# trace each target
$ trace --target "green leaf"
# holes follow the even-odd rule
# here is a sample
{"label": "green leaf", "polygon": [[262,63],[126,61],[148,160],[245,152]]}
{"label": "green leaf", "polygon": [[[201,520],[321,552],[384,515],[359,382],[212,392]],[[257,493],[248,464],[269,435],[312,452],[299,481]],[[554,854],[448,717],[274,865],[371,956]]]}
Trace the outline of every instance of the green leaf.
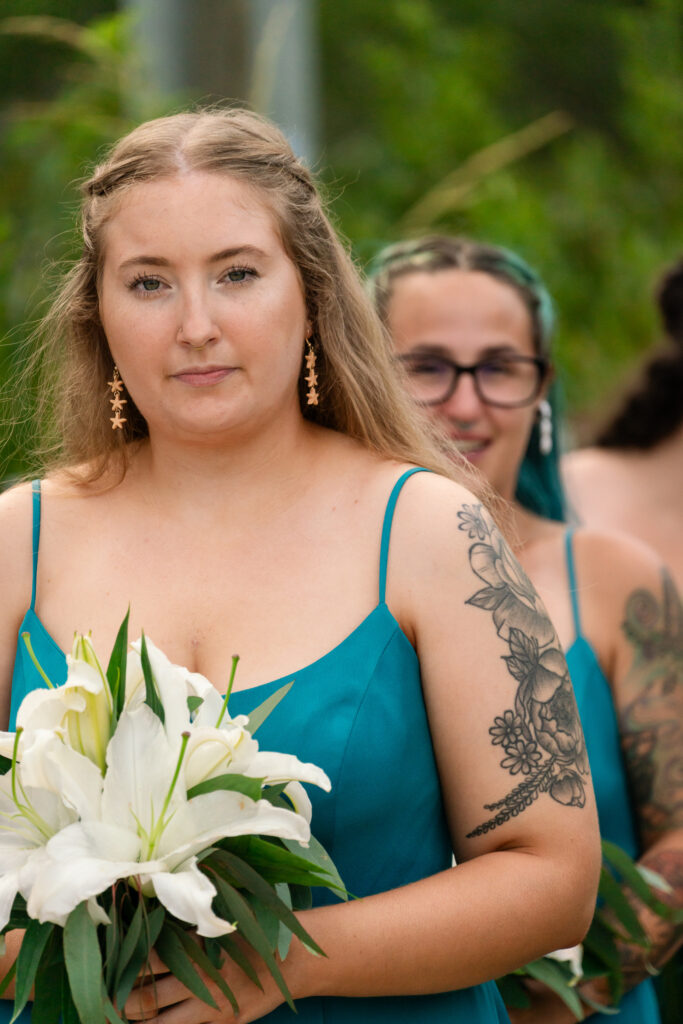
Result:
{"label": "green leaf", "polygon": [[188,955],[214,982],[220,989],[229,1001],[235,1013],[239,1010],[238,1004],[232,991],[218,969],[197,943],[193,940],[188,932],[178,925],[172,924],[173,929]]}
{"label": "green leaf", "polygon": [[48,941],[55,926],[50,923],[42,924],[36,920],[31,919],[25,932],[17,959],[16,981],[13,1016],[10,1021],[14,1021],[19,1015],[29,999],[39,966]]}
{"label": "green leaf", "polygon": [[269,882],[285,882],[309,887],[313,885],[323,886],[327,885],[327,877],[319,873],[310,862],[286,849],[281,844],[254,837],[240,837],[239,839],[222,841],[218,844],[219,848],[234,852],[254,868]]}
{"label": "green leaf", "polygon": [[596,956],[599,961],[609,969],[620,969],[620,959],[614,938],[613,931],[602,919],[599,912],[594,916],[589,931],[583,941],[584,949]]}
{"label": "green leaf", "polygon": [[506,1007],[510,1009],[528,1009],[531,1005],[531,999],[523,983],[522,979],[514,974],[508,974],[496,979],[496,984]]}
{"label": "green leaf", "polygon": [[176,931],[167,920],[156,942],[156,949],[163,962],[181,983],[198,998],[213,1008],[217,1010],[218,1008],[209,990],[199,975]]}
{"label": "green leaf", "polygon": [[[103,1001],[103,1008],[107,1021],[111,1024],[127,1024],[127,1022],[118,1014],[111,1001],[107,996],[104,996]],[[33,1019],[31,1024],[34,1024]]]}
{"label": "green leaf", "polygon": [[16,973],[17,962],[15,960],[0,982],[0,996],[2,996],[14,978]]}
{"label": "green leaf", "polygon": [[614,929],[602,917],[601,911],[596,911],[590,929],[583,942],[584,950],[584,963],[586,963],[586,954],[594,957],[606,966],[605,975],[607,979],[613,1003],[618,1003],[623,993],[623,978],[619,953],[614,938]]}
{"label": "green leaf", "polygon": [[34,1000],[31,1010],[31,1024],[59,1024],[61,1013],[61,1001],[55,998],[55,993],[60,992],[63,984],[67,984],[64,964],[62,960],[56,961],[52,958],[47,965],[41,964],[36,976],[35,993]]}
{"label": "green leaf", "polygon": [[322,883],[328,888],[334,891],[344,900],[348,899],[349,894],[331,858],[320,842],[313,836],[311,836],[307,847],[303,847],[298,841],[286,839],[282,840],[286,848],[314,866],[316,870],[324,872],[330,879]]}
{"label": "green leaf", "polygon": [[604,866],[601,870],[599,889],[599,895],[626,930],[625,941],[643,946],[649,946],[649,941],[635,911],[625,894],[621,886]]}
{"label": "green leaf", "polygon": [[[277,946],[277,952],[281,961],[285,960],[288,954],[291,943],[292,933],[292,929],[283,922],[281,922],[279,932]],[[289,886],[283,883],[276,883],[275,888],[276,894],[285,906],[292,911],[292,901]],[[310,944],[306,946],[311,949]]]}
{"label": "green leaf", "polygon": [[[281,898],[273,887],[263,880],[261,875],[242,859],[226,851],[220,851],[210,863],[219,865],[216,870],[221,870],[221,866],[225,865],[233,877],[241,887],[252,893],[263,906],[301,940],[307,948],[319,955],[324,955],[322,950],[305,930],[290,908]],[[278,929],[276,927],[274,946],[277,942]]]}
{"label": "green leaf", "polygon": [[126,931],[120,946],[116,960],[113,989],[118,990],[123,973],[129,964],[139,943],[142,927],[144,900],[141,898]]}
{"label": "green leaf", "polygon": [[[662,902],[653,891],[653,886],[657,886],[666,892],[672,890],[667,882],[655,873],[637,864],[623,849],[607,840],[602,841],[603,858],[609,863],[614,866],[625,882],[643,902],[662,917],[669,917],[673,910]],[[662,885],[657,885],[661,881]]]}
{"label": "green leaf", "polygon": [[125,686],[128,645],[128,631],[130,611],[129,607],[118,631],[106,673],[113,702],[112,728],[114,728],[123,709],[125,701]]}
{"label": "green leaf", "polygon": [[187,697],[187,705],[189,710],[191,714],[195,712],[203,703],[204,699],[198,696],[192,695]]}
{"label": "green leaf", "polygon": [[190,788],[187,792],[187,798],[191,799],[199,795],[220,790],[227,790],[241,793],[254,801],[260,800],[264,780],[245,776],[237,773],[227,773],[203,781]]}
{"label": "green leaf", "polygon": [[10,770],[12,763],[12,759],[0,754],[0,776],[5,774]]}
{"label": "green leaf", "polygon": [[147,962],[150,950],[155,946],[157,939],[165,920],[165,908],[161,905],[157,906],[151,913],[146,913],[146,906],[141,897],[144,917],[136,948],[126,968],[122,971],[119,979],[115,986],[115,1001],[118,1006],[123,1006],[131,992],[139,973]]}
{"label": "green leaf", "polygon": [[63,943],[65,961],[72,998],[82,1022],[89,1024],[106,1024],[102,1005],[103,991],[102,962],[96,926],[89,915],[85,900],[77,906],[68,917],[64,928]]}
{"label": "green leaf", "polygon": [[574,1014],[579,1021],[583,1020],[584,1016],[580,1000],[575,990],[570,985],[571,972],[558,963],[550,959],[544,957],[525,965],[526,972],[533,978],[543,983],[558,995]]}
{"label": "green leaf", "polygon": [[262,985],[258,976],[253,966],[243,951],[241,947],[230,934],[217,937],[216,941],[227,954],[251,981],[262,990]]}
{"label": "green leaf", "polygon": [[65,976],[62,986],[61,993],[61,1020],[62,1024],[81,1024],[80,1018],[76,1008],[68,981]]}
{"label": "green leaf", "polygon": [[295,1010],[293,1001],[267,939],[242,895],[219,875],[214,875],[212,879],[220,895],[230,910],[231,914],[237,925],[241,935],[256,951],[262,958],[291,1009]]}
{"label": "green leaf", "polygon": [[159,718],[163,725],[165,722],[165,714],[163,705],[158,695],[156,685],[154,679],[146,643],[146,639],[143,631],[141,635],[141,660],[146,692],[145,702]]}
{"label": "green leaf", "polygon": [[293,685],[294,679],[277,690],[249,714],[247,728],[249,732],[253,735],[280,702],[287,694]]}

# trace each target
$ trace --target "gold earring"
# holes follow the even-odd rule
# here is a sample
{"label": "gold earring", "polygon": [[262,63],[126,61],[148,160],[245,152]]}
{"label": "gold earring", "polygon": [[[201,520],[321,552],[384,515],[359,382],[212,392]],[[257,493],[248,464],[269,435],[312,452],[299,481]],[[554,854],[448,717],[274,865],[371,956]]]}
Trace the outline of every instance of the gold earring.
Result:
{"label": "gold earring", "polygon": [[316,363],[316,354],[309,337],[307,337],[306,342],[307,348],[305,360],[308,373],[305,378],[308,385],[307,400],[307,405],[312,406],[317,406],[319,395],[315,386],[318,382],[318,378],[315,371]]}
{"label": "gold earring", "polygon": [[121,416],[121,411],[127,402],[121,393],[124,386],[119,374],[118,367],[114,365],[113,375],[112,380],[107,383],[113,396],[109,400],[114,416],[109,418],[112,425],[112,430],[118,429],[123,430],[123,424],[127,422],[126,418]]}

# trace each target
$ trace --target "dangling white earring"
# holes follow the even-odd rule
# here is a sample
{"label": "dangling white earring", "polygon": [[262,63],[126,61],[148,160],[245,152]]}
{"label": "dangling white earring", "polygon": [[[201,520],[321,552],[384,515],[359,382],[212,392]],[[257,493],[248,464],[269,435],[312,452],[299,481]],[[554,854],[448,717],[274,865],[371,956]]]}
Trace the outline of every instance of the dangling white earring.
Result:
{"label": "dangling white earring", "polygon": [[552,407],[547,399],[543,399],[539,404],[538,408],[539,414],[539,447],[540,453],[544,456],[551,455],[553,448],[552,417]]}

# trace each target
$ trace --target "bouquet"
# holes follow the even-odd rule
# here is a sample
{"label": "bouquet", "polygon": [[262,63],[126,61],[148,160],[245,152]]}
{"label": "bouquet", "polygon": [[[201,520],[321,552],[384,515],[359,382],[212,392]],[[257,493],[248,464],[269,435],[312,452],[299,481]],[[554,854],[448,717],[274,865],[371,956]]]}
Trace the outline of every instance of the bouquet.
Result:
{"label": "bouquet", "polygon": [[[600,978],[607,978],[612,1003],[617,1005],[624,993],[624,981],[617,942],[640,946],[647,953],[650,943],[628,895],[635,897],[664,920],[683,921],[683,913],[667,905],[657,895],[657,890],[669,894],[672,890],[666,879],[636,862],[618,845],[602,840],[603,861],[598,892],[599,903],[586,937],[581,945],[549,954],[496,981],[507,1008],[522,1009],[530,1006],[530,998],[524,987],[524,977],[533,978],[551,988],[572,1011],[578,1021],[584,1019],[582,1001],[603,1014],[618,1014],[616,1005],[608,1007],[594,1002],[584,995],[579,998],[576,989],[580,982]],[[659,972],[653,967],[650,972],[655,975]]]}
{"label": "bouquet", "polygon": [[55,688],[35,659],[28,634],[23,637],[47,688],[29,692],[18,710],[16,732],[0,733],[0,753],[5,771],[0,777],[0,933],[21,927],[25,932],[17,960],[0,985],[2,992],[15,976],[15,1018],[34,991],[33,1024],[124,1024],[122,1006],[147,966],[153,946],[170,971],[196,996],[216,1007],[199,971],[214,981],[237,1011],[237,1002],[219,970],[227,955],[258,985],[254,970],[234,937],[237,932],[266,963],[290,1007],[293,1003],[278,965],[295,934],[312,953],[322,953],[293,912],[311,905],[311,886],[326,886],[344,898],[344,887],[328,855],[310,834],[311,805],[302,783],[331,789],[323,770],[287,754],[260,750],[253,734],[293,684],[288,683],[247,716],[229,717],[228,702],[238,659],[234,658],[227,692],[223,698],[205,677],[172,664],[144,635],[128,647],[128,614],[120,629],[105,673],[88,636],[75,635],[65,684]]}

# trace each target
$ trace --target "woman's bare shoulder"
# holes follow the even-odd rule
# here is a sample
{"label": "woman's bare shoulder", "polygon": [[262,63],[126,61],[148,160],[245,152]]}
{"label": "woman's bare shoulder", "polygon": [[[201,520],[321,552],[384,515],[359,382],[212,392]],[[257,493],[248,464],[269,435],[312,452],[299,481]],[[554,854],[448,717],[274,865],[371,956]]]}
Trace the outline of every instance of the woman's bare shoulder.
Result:
{"label": "woman's bare shoulder", "polygon": [[13,628],[17,626],[23,614],[30,604],[32,572],[32,496],[30,483],[20,483],[6,490],[0,497],[0,578],[3,582],[0,594],[0,615],[3,621],[0,626],[3,631],[7,623]]}
{"label": "woman's bare shoulder", "polygon": [[563,456],[561,462],[562,476],[570,494],[588,494],[597,490],[601,492],[607,487],[623,486],[633,474],[632,462],[620,452],[593,447],[573,450]]}

